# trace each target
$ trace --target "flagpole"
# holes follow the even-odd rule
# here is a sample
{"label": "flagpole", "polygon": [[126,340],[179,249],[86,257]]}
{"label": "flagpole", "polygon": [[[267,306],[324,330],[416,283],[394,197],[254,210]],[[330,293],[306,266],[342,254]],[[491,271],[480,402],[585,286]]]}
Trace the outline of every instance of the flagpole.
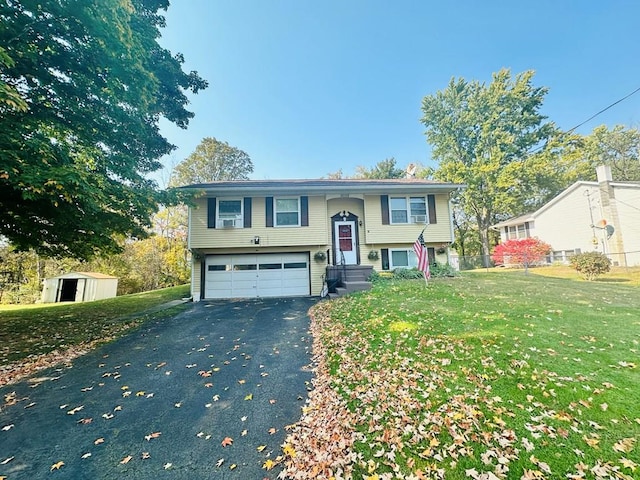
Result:
{"label": "flagpole", "polygon": [[[425,282],[425,286],[428,288],[429,283],[428,282],[427,274],[425,270],[423,270],[423,275]],[[429,224],[430,223],[425,223],[425,225],[420,234],[420,236],[423,235],[424,232]],[[423,242],[423,247],[425,250],[426,253],[426,247]],[[429,268],[428,265],[428,253],[427,256],[427,268]]]}

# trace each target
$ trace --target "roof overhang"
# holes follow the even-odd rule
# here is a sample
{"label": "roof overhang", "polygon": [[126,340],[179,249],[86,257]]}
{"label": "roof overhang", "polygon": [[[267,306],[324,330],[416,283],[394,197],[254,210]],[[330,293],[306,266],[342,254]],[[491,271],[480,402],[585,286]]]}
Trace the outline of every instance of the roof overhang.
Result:
{"label": "roof overhang", "polygon": [[349,179],[342,180],[332,179],[320,179],[318,180],[251,180],[225,181],[188,185],[179,188],[190,190],[202,191],[206,194],[245,194],[249,192],[257,194],[273,195],[292,194],[346,194],[353,193],[361,194],[365,193],[374,194],[425,192],[430,193],[450,193],[466,187],[462,184],[443,183],[418,179],[363,180]]}

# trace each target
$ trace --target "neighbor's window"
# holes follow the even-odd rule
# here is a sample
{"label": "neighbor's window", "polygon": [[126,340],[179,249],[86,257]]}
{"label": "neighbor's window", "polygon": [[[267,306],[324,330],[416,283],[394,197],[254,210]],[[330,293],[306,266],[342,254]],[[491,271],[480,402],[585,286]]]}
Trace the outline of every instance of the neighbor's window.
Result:
{"label": "neighbor's window", "polygon": [[427,223],[427,203],[425,197],[390,197],[389,201],[390,219],[392,224],[425,223]]}
{"label": "neighbor's window", "polygon": [[518,238],[522,239],[526,238],[526,229],[524,224],[520,224],[517,228],[518,228]]}
{"label": "neighbor's window", "polygon": [[243,227],[243,203],[241,199],[222,199],[217,202],[218,214],[217,216],[220,227],[233,227],[238,228]]}
{"label": "neighbor's window", "polygon": [[390,259],[390,263],[389,268],[392,270],[396,268],[413,268],[417,266],[417,258],[413,249],[391,249],[389,252]]}
{"label": "neighbor's window", "polygon": [[522,239],[527,238],[527,232],[525,224],[518,224],[520,225],[509,226],[505,227],[508,239]]}
{"label": "neighbor's window", "polygon": [[299,198],[276,198],[274,202],[275,226],[300,226],[300,205]]}

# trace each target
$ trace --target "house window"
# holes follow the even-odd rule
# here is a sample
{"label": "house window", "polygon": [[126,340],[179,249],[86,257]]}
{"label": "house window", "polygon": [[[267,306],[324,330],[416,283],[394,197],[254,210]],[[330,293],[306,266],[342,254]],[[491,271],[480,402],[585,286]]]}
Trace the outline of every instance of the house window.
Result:
{"label": "house window", "polygon": [[300,226],[300,205],[299,198],[276,198],[274,202],[275,222],[275,226]]}
{"label": "house window", "polygon": [[526,231],[524,223],[517,226],[518,232],[518,238],[522,239],[526,238]]}
{"label": "house window", "polygon": [[528,238],[527,228],[525,224],[518,224],[520,225],[509,226],[505,227],[506,232],[507,236],[507,239],[521,239]]}
{"label": "house window", "polygon": [[389,253],[390,259],[390,263],[389,268],[392,270],[398,268],[412,268],[417,267],[417,258],[413,249],[390,249]]}
{"label": "house window", "polygon": [[425,197],[390,197],[389,202],[390,218],[391,224],[428,223],[427,210],[427,203]]}
{"label": "house window", "polygon": [[241,199],[222,199],[217,202],[217,223],[220,227],[227,228],[239,228],[243,227],[243,203]]}

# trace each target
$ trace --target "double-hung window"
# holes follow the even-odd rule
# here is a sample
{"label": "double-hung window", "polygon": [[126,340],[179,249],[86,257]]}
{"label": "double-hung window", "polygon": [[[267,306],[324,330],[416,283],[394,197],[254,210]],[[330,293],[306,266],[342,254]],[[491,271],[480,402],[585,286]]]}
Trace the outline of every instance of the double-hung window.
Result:
{"label": "double-hung window", "polygon": [[396,268],[405,268],[409,269],[412,268],[417,267],[417,257],[413,249],[390,249],[389,251],[390,269],[392,270]]}
{"label": "double-hung window", "polygon": [[509,226],[505,227],[508,239],[521,239],[528,238],[528,233],[526,224],[520,224],[515,226]]}
{"label": "double-hung window", "polygon": [[275,198],[274,207],[275,226],[300,226],[300,200],[298,196],[293,198]]}
{"label": "double-hung window", "polygon": [[217,224],[223,228],[239,228],[243,227],[243,201],[240,199],[219,199],[217,203]]}
{"label": "double-hung window", "polygon": [[389,197],[389,207],[391,224],[427,223],[427,203],[425,197]]}

